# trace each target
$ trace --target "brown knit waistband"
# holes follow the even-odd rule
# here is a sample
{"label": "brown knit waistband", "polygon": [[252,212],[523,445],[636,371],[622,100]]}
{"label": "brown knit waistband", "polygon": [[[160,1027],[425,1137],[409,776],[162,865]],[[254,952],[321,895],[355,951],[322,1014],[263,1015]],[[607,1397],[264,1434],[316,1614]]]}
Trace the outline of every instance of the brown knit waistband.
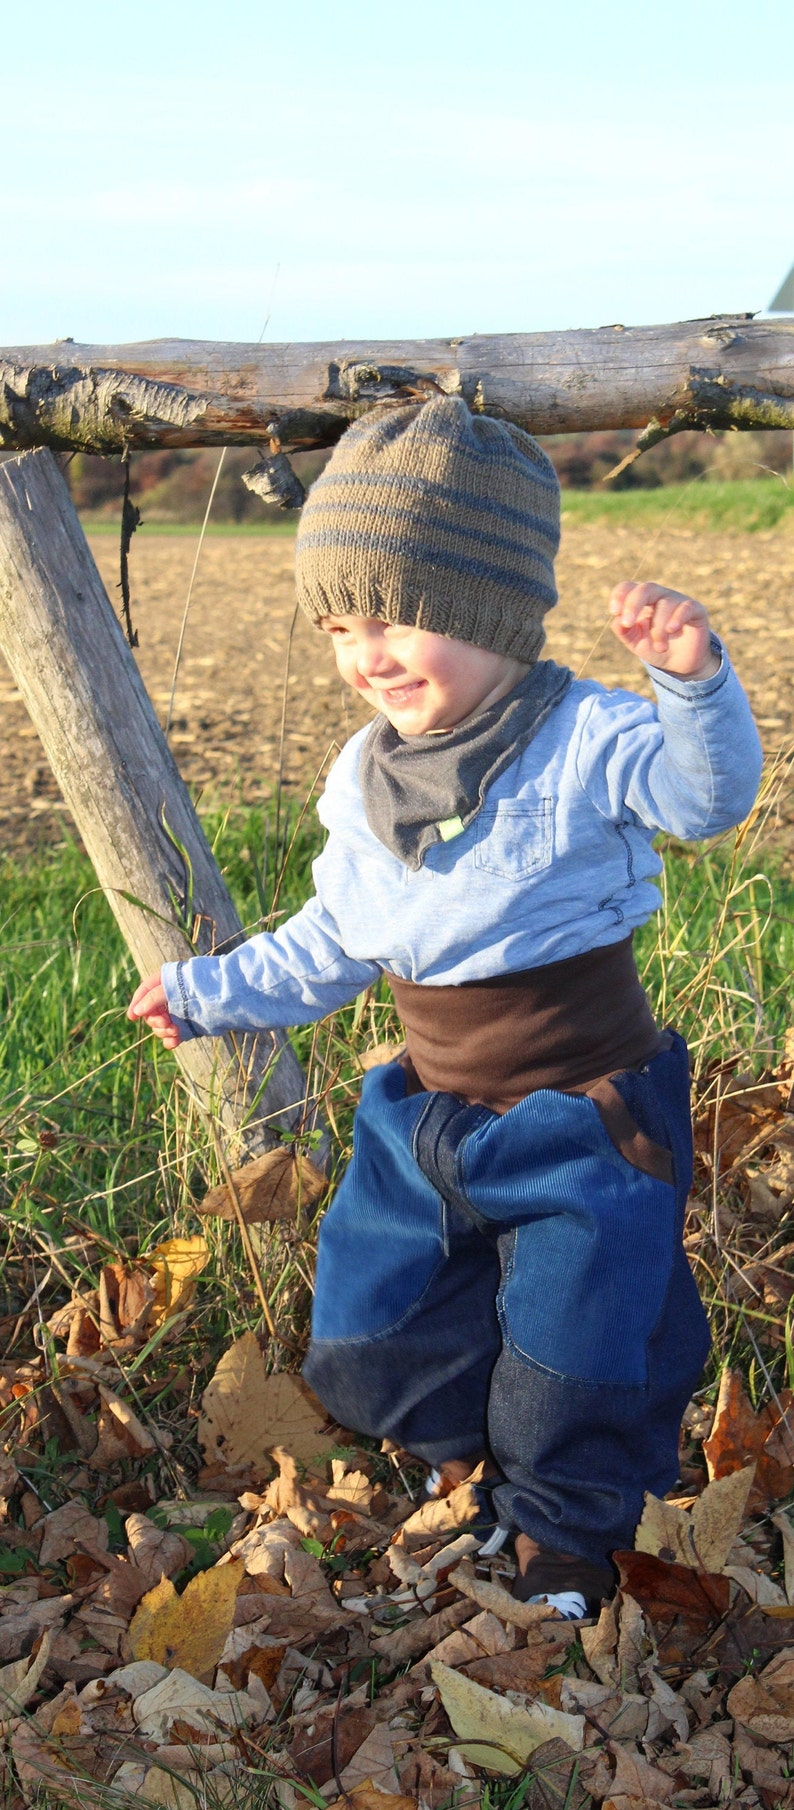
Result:
{"label": "brown knit waistband", "polygon": [[666,1040],[656,1027],[636,968],[631,935],[617,943],[544,966],[454,986],[423,985],[387,975],[406,1034],[407,1056],[422,1089],[452,1093],[472,1104],[482,1104],[501,1114],[541,1087],[580,1092],[599,1079],[639,1065],[663,1048]]}

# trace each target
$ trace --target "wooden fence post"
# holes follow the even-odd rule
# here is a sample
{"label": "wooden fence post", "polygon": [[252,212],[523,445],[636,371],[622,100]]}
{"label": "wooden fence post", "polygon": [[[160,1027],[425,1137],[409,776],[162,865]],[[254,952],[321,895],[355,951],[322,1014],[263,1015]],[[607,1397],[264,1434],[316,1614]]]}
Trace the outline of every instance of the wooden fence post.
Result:
{"label": "wooden fence post", "polygon": [[[0,465],[0,643],[104,891],[142,976],[163,962],[232,945],[242,939],[241,925],[100,578],[56,459],[44,449]],[[227,1139],[253,1155],[273,1146],[276,1126],[293,1130],[307,1124],[306,1079],[283,1032],[193,1040],[178,1048],[177,1059],[201,1108],[222,1123]]]}

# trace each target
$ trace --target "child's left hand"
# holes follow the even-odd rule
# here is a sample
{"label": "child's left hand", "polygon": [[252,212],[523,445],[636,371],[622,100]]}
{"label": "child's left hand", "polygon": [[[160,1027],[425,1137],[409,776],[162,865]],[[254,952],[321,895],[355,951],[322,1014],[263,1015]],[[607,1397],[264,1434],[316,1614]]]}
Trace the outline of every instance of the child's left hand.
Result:
{"label": "child's left hand", "polygon": [[688,596],[655,583],[624,581],[615,587],[610,599],[611,627],[618,639],[646,664],[683,678],[698,680],[710,677],[719,670],[719,657],[712,648],[709,618],[703,605]]}

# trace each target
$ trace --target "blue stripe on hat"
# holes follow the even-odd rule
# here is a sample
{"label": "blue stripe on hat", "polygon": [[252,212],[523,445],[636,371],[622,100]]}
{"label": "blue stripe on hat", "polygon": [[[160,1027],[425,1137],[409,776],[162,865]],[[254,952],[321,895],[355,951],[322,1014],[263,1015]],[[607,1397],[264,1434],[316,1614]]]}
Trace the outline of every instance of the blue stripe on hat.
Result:
{"label": "blue stripe on hat", "polygon": [[[468,557],[458,557],[450,552],[444,552],[431,545],[424,544],[415,538],[408,540],[393,535],[374,534],[345,537],[344,549],[365,551],[371,555],[376,553],[426,564],[430,569],[439,568],[487,581],[505,589],[538,599],[549,609],[558,601],[556,587],[508,572],[502,567]],[[332,532],[315,531],[301,535],[301,546],[307,549],[326,550],[335,549],[337,557],[342,550],[339,536]],[[526,556],[531,558],[531,549],[526,549]]]}
{"label": "blue stripe on hat", "polygon": [[[534,553],[542,561],[544,556],[525,541],[519,542],[497,534],[489,533],[483,528],[465,526],[456,519],[445,519],[442,513],[434,513],[432,520],[433,532],[491,547],[495,551],[500,551],[524,561]],[[413,509],[389,502],[377,510],[377,520],[380,526],[389,521],[402,521],[427,533],[428,523]],[[311,512],[312,516],[332,514],[334,520],[347,515],[354,515],[361,519],[362,509],[358,501],[343,502],[333,499],[324,506],[320,499]],[[531,517],[523,517],[528,529],[543,528]],[[547,563],[551,566],[556,545],[554,541]],[[341,545],[345,544],[345,533],[340,529],[338,536]],[[310,513],[308,503],[304,508],[304,521]],[[301,545],[305,538],[305,533],[301,532]]]}
{"label": "blue stripe on hat", "polygon": [[408,474],[371,473],[349,469],[339,473],[328,471],[321,474],[309,492],[303,512],[304,517],[320,500],[319,493],[332,487],[348,485],[354,491],[364,487],[381,488],[403,488],[413,491],[424,500],[448,501],[466,508],[473,508],[518,526],[526,526],[558,544],[559,533],[556,521],[552,524],[543,518],[528,514],[526,510],[517,508],[460,488],[453,488],[441,483]]}

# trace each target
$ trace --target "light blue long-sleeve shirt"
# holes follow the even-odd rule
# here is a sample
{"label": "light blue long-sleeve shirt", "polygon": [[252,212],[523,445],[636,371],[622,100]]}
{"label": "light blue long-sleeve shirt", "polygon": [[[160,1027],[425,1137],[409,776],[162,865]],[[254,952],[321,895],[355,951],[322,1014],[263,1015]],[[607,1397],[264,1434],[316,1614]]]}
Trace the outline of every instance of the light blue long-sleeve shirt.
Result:
{"label": "light blue long-sleeve shirt", "polygon": [[432,846],[418,871],[408,870],[368,827],[357,773],[365,728],[348,741],[331,772],[317,811],[329,837],[313,868],[315,895],[276,932],[257,934],[228,953],[166,964],[161,972],[171,1014],[184,1037],[310,1023],[343,1006],[386,971],[422,984],[455,984],[551,963],[622,939],[659,909],[662,897],[654,881],[663,864],[651,844],[659,829],[691,841],[714,835],[739,824],[752,807],[760,780],[762,753],[748,701],[723,649],[717,674],[692,682],[649,668],[657,703],[589,681],[575,681],[530,745],[489,789],[482,810],[459,838]]}

